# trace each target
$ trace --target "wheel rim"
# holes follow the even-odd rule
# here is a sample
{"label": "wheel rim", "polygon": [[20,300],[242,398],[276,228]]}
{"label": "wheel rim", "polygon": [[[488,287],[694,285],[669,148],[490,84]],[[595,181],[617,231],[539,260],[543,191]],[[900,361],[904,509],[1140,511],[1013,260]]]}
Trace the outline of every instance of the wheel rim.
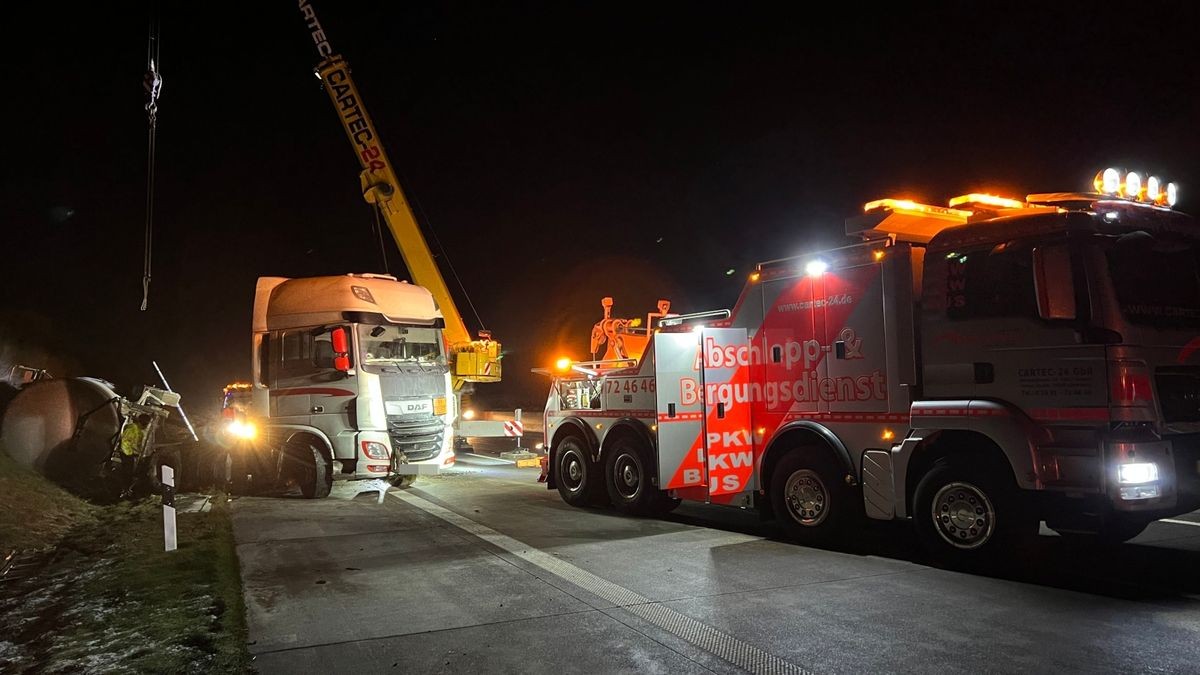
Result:
{"label": "wheel rim", "polygon": [[785,485],[784,495],[789,514],[795,521],[804,526],[811,527],[821,524],[827,518],[829,498],[828,492],[819,475],[810,469],[801,469],[792,474]]}
{"label": "wheel rim", "polygon": [[586,476],[585,460],[576,449],[571,448],[564,451],[560,464],[560,481],[570,493],[578,493],[583,489]]}
{"label": "wheel rim", "polygon": [[953,482],[942,487],[935,495],[932,504],[932,517],[939,535],[948,543],[960,549],[973,549],[981,547],[990,540],[995,530],[995,511],[992,503],[983,490],[972,484],[963,482]]}
{"label": "wheel rim", "polygon": [[634,500],[641,491],[641,477],[642,473],[640,464],[635,457],[627,453],[622,453],[615,458],[613,476],[614,487],[620,496],[627,500]]}

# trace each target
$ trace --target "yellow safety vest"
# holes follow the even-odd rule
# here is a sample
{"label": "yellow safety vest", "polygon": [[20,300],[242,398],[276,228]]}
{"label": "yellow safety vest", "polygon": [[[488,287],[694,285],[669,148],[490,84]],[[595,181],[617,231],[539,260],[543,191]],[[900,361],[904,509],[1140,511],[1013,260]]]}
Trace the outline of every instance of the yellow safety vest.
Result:
{"label": "yellow safety vest", "polygon": [[131,423],[126,425],[125,429],[121,432],[120,446],[121,452],[125,455],[130,456],[134,456],[139,454],[142,448],[144,433],[143,429],[136,423]]}

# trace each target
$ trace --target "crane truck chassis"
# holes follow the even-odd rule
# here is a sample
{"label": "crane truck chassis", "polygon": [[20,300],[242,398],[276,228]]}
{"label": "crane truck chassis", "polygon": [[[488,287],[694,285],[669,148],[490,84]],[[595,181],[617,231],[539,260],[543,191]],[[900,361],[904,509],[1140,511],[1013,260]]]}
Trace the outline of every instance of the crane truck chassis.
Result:
{"label": "crane truck chassis", "polygon": [[846,535],[860,519],[911,520],[921,543],[936,557],[955,564],[979,561],[1008,550],[1043,521],[1066,537],[1114,542],[1132,539],[1154,520],[1200,508],[1200,230],[1191,218],[1173,210],[1176,188],[1147,190],[1139,179],[1108,170],[1097,177],[1095,193],[1053,193],[1012,200],[979,193],[953,199],[948,209],[899,199],[872,202],[845,228],[860,244],[759,264],[732,310],[675,316],[650,315],[643,331],[644,351],[609,360],[559,363],[540,372],[554,377],[545,412],[548,485],[574,506],[610,503],[626,514],[661,515],[683,499],[757,509],[780,520],[793,539],[816,543]]}

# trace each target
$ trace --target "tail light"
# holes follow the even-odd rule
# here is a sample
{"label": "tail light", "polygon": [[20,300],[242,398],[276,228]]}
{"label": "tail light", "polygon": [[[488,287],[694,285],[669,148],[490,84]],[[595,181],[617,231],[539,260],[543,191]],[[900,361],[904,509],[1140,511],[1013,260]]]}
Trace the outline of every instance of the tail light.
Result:
{"label": "tail light", "polygon": [[1154,397],[1150,372],[1147,366],[1141,362],[1121,360],[1109,361],[1110,395],[1111,405],[1115,407],[1154,407]]}

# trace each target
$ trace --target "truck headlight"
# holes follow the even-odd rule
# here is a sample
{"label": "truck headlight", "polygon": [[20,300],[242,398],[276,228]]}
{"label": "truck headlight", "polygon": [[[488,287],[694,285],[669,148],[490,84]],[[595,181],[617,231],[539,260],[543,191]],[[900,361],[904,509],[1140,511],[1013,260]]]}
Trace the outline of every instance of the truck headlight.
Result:
{"label": "truck headlight", "polygon": [[230,434],[237,438],[244,440],[251,440],[255,438],[257,434],[256,426],[251,422],[245,422],[236,419],[229,422],[226,429]]}
{"label": "truck headlight", "polygon": [[367,458],[377,460],[384,460],[388,459],[389,455],[387,446],[382,443],[373,441],[361,441],[362,450]]}
{"label": "truck headlight", "polygon": [[1146,463],[1132,463],[1119,465],[1119,482],[1123,484],[1136,484],[1156,482],[1159,478],[1157,464],[1145,462]]}

